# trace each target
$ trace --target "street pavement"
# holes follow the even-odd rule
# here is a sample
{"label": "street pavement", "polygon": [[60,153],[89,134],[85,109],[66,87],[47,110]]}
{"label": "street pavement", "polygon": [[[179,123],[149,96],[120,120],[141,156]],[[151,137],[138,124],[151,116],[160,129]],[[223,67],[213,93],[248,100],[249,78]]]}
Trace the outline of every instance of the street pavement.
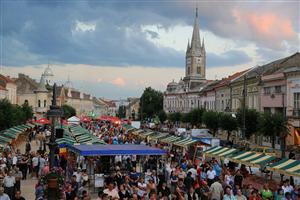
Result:
{"label": "street pavement", "polygon": [[[21,192],[23,197],[27,200],[34,200],[35,198],[35,185],[37,184],[37,180],[35,179],[33,179],[29,176],[27,176],[27,180],[22,180],[21,183]],[[25,141],[18,146],[19,147],[17,148],[21,150],[22,153],[26,152],[25,151]],[[32,151],[36,151],[37,149],[37,145],[35,141],[32,141],[31,143]]]}

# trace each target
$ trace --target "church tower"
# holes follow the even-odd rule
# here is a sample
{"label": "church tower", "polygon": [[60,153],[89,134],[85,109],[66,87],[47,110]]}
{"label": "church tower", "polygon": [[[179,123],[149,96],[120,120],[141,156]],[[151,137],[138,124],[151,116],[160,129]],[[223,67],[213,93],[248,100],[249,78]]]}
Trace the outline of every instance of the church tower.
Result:
{"label": "church tower", "polygon": [[189,88],[190,88],[197,85],[202,82],[205,81],[206,59],[206,54],[204,42],[204,38],[202,41],[202,45],[201,42],[199,28],[198,10],[196,7],[196,14],[193,29],[193,31],[191,43],[189,41],[188,43],[186,53],[186,65],[184,81],[188,82]]}

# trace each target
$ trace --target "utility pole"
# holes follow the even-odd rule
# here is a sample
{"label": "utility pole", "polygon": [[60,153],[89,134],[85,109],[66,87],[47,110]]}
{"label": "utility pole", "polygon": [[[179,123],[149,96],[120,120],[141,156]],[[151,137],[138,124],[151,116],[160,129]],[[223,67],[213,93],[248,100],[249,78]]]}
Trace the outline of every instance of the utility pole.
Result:
{"label": "utility pole", "polygon": [[243,141],[245,139],[246,125],[246,99],[247,91],[246,78],[246,74],[244,75],[243,84],[243,101],[242,105],[243,111],[242,109],[243,119],[242,117],[243,121],[242,133],[242,137]]}

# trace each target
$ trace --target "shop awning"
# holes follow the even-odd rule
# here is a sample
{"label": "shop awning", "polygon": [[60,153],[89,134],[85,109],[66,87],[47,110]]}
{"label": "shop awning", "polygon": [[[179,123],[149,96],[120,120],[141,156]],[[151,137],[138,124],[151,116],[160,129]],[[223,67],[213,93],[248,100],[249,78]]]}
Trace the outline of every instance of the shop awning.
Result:
{"label": "shop awning", "polygon": [[216,147],[213,147],[205,151],[204,150],[204,154],[214,157],[225,157],[230,156],[238,152],[239,150],[232,148],[223,147],[219,146],[214,146]]}
{"label": "shop awning", "polygon": [[161,138],[165,137],[169,134],[167,133],[156,133],[156,134],[149,136],[150,140],[157,140]]}
{"label": "shop awning", "polygon": [[182,147],[186,147],[193,144],[197,142],[197,140],[190,138],[184,138],[184,139],[174,142],[174,145]]}
{"label": "shop awning", "polygon": [[276,159],[276,157],[267,155],[266,154],[249,151],[244,151],[240,153],[228,158],[230,161],[247,165],[247,166],[251,166],[258,167],[264,166],[270,162]]}
{"label": "shop awning", "polygon": [[155,133],[156,132],[150,131],[149,132],[145,132],[140,134],[139,136],[143,138],[145,138]]}
{"label": "shop awning", "polygon": [[6,143],[11,143],[11,138],[6,137],[4,136],[0,136],[0,141],[2,141]]}
{"label": "shop awning", "polygon": [[145,131],[141,130],[140,128],[139,130],[133,131],[132,134],[137,135]]}
{"label": "shop awning", "polygon": [[181,139],[180,138],[180,137],[175,136],[171,135],[171,136],[166,137],[160,140],[161,142],[166,143],[170,143],[174,142]]}
{"label": "shop awning", "polygon": [[155,148],[144,145],[101,145],[97,144],[89,145],[81,144],[79,145],[67,145],[68,149],[83,156],[104,156],[125,155],[162,155],[166,154],[166,151],[158,148]]}
{"label": "shop awning", "polygon": [[278,172],[278,173],[290,176],[295,176],[300,177],[300,161],[298,160],[286,159],[284,159],[278,162],[274,163],[267,167],[267,169],[271,171]]}

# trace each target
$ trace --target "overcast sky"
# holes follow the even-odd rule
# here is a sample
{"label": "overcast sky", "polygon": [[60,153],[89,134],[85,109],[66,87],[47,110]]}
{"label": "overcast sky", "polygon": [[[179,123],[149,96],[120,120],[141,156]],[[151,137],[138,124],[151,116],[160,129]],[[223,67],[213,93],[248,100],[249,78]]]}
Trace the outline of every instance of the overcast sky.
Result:
{"label": "overcast sky", "polygon": [[165,89],[167,83],[173,80],[177,81],[184,76],[185,60],[185,53],[187,41],[191,38],[196,6],[199,10],[200,38],[204,38],[207,54],[207,79],[219,79],[235,72],[287,56],[299,51],[300,42],[300,4],[298,0],[292,1],[261,0],[253,1],[219,1],[127,0],[112,0],[108,1],[84,0],[77,1],[65,0],[0,0],[1,6],[0,14],[1,18],[1,59],[2,73],[13,76],[21,72],[38,79],[49,62],[54,73],[56,82],[63,83],[70,77],[74,87],[91,93],[96,96],[116,99],[129,96],[140,96],[144,88],[148,86],[161,90]]}

